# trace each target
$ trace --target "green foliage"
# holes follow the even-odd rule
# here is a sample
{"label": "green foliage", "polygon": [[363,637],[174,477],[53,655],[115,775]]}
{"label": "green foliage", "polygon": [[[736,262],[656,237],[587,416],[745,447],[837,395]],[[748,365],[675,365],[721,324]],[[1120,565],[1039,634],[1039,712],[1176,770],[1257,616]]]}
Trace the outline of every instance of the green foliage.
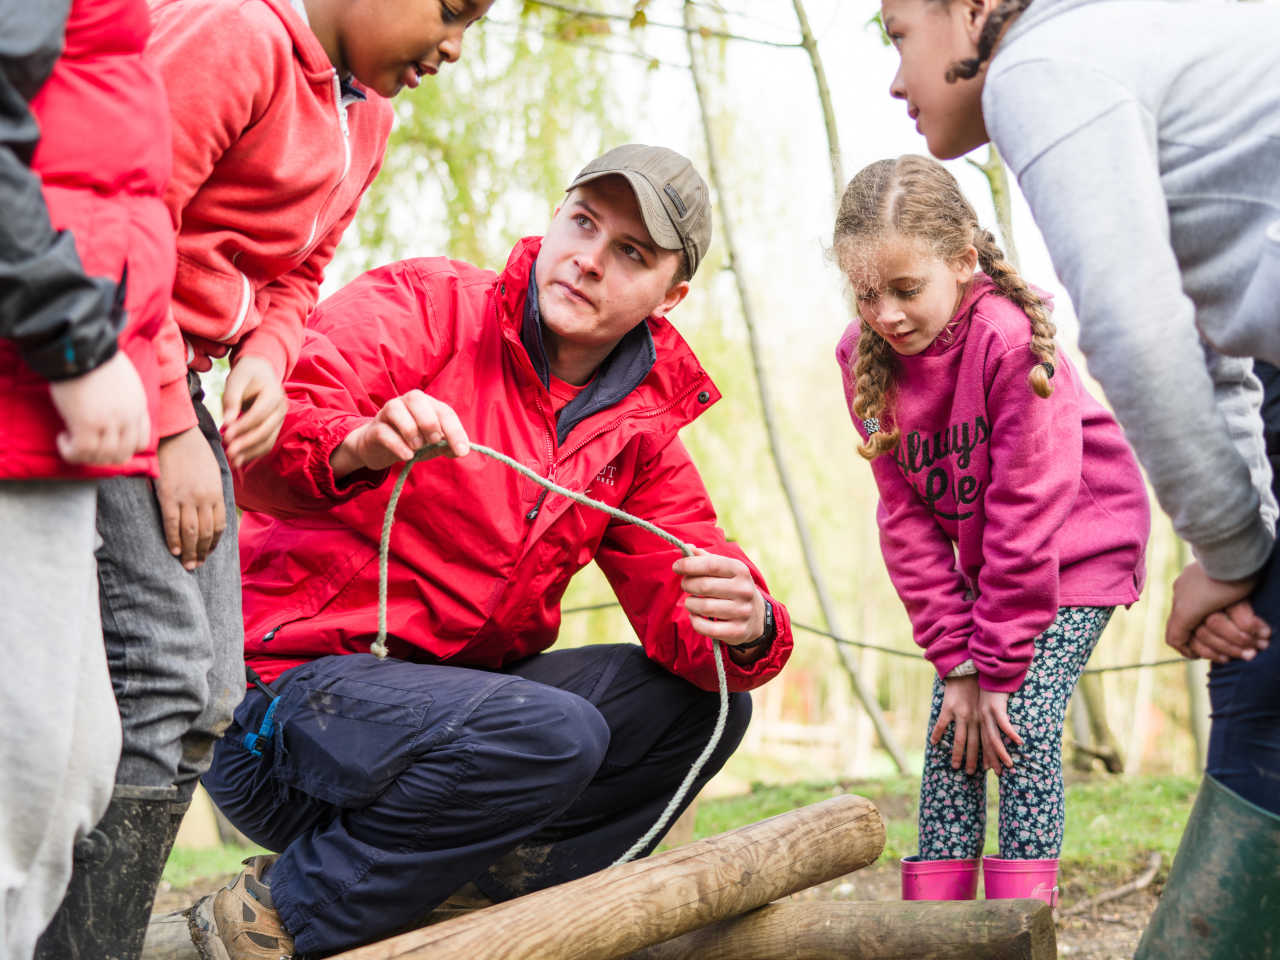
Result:
{"label": "green foliage", "polygon": [[441,254],[487,266],[500,267],[515,239],[542,228],[569,177],[589,158],[620,139],[610,79],[613,64],[603,51],[575,42],[590,34],[612,31],[608,23],[526,4],[519,22],[488,21],[467,34],[462,60],[395,100],[396,119],[383,168],[362,205],[357,221],[361,268],[410,255]]}
{"label": "green foliage", "polygon": [[259,847],[249,847],[231,844],[222,844],[215,847],[206,849],[194,849],[174,847],[162,875],[162,881],[174,889],[183,889],[200,881],[240,872],[243,859],[269,851]]}

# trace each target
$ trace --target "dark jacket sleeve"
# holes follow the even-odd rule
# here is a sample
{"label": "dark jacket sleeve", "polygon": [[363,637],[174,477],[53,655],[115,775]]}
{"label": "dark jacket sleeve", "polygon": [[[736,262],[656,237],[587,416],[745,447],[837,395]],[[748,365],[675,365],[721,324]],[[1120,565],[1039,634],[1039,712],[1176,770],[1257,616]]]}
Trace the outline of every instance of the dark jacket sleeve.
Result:
{"label": "dark jacket sleeve", "polygon": [[47,79],[61,50],[69,0],[0,0],[0,337],[16,341],[28,365],[50,380],[71,378],[92,370],[115,354],[122,317],[122,288],[109,280],[85,275],[70,232],[53,230],[38,177],[29,166],[40,133],[29,103]]}

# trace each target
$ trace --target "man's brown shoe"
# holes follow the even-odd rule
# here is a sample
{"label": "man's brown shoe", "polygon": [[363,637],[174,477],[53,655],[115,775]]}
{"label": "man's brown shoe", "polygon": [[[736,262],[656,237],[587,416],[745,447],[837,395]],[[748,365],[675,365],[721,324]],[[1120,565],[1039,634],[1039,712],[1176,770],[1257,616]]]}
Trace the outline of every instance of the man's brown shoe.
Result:
{"label": "man's brown shoe", "polygon": [[268,885],[262,876],[276,859],[275,855],[260,855],[244,860],[246,868],[224,888],[201,899],[188,911],[188,921],[193,942],[204,960],[290,960],[293,954],[293,941],[274,908]]}

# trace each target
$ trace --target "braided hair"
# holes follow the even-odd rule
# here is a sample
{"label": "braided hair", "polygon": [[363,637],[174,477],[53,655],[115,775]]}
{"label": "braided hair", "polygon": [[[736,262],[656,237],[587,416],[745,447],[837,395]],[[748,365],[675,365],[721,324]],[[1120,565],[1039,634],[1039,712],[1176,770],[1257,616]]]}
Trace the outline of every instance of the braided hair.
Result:
{"label": "braided hair", "polygon": [[984,64],[990,59],[996,45],[1007,26],[1029,6],[1032,0],[1004,0],[989,14],[978,39],[977,56],[957,61],[950,65],[946,73],[946,82],[953,83],[961,79],[969,79],[975,77]]}
{"label": "braided hair", "polygon": [[[1004,256],[993,235],[979,225],[976,214],[953,177],[939,162],[922,156],[910,155],[873,162],[857,174],[845,189],[837,215],[833,239],[833,254],[847,277],[860,271],[867,250],[875,247],[889,233],[918,241],[949,264],[962,257],[970,245],[977,249],[979,266],[1005,297],[1017,304],[1027,315],[1032,330],[1031,351],[1038,361],[1027,377],[1031,389],[1040,397],[1051,396],[1056,329],[1041,298],[1030,288]],[[892,422],[892,398],[898,365],[897,354],[866,320],[862,320],[856,356],[850,359],[850,373],[855,385],[854,414],[867,425],[868,438],[857,450],[868,461],[896,449],[900,434]]]}

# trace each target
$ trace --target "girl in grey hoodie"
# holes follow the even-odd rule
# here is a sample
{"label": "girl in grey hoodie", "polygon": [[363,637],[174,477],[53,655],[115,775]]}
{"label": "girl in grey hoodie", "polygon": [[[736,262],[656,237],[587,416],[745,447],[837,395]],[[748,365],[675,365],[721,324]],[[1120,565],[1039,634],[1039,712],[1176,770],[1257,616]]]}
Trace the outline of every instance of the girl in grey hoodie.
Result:
{"label": "girl in grey hoodie", "polygon": [[[891,86],[937,157],[953,158],[991,140],[1013,169],[1080,318],[1080,345],[1179,535],[1189,542],[1197,559],[1178,577],[1166,640],[1183,654],[1212,658],[1210,688],[1214,717],[1206,785],[1196,812],[1222,795],[1252,806],[1269,849],[1280,853],[1280,648],[1266,643],[1280,619],[1280,563],[1270,563],[1275,515],[1252,357],[1280,364],[1280,7],[1264,4],[1218,4],[1132,0],[882,0],[882,18],[902,62]],[[1222,878],[1234,896],[1280,896],[1280,876],[1273,863],[1262,874],[1271,887],[1242,894],[1240,876]],[[1249,924],[1257,943],[1280,943],[1280,911]],[[1231,957],[1256,955],[1229,935],[1213,941]],[[1179,908],[1189,917],[1213,904],[1188,902]],[[1224,929],[1187,920],[1192,942],[1198,929]],[[1214,956],[1191,952],[1179,941],[1176,956]]]}

